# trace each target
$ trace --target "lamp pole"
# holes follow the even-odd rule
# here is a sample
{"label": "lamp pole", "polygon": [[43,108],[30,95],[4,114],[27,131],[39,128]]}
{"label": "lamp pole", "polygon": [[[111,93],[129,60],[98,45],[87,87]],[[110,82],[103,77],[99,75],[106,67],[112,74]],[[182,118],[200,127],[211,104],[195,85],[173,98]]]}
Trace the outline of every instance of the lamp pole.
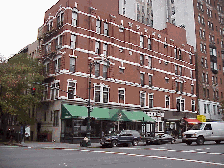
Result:
{"label": "lamp pole", "polygon": [[91,80],[92,68],[93,64],[94,63],[90,62],[90,72],[89,85],[88,89],[89,93],[88,96],[89,94],[88,101],[88,106],[87,104],[88,113],[87,122],[88,120],[87,125],[87,134],[88,142],[87,146],[91,146],[90,133],[91,135],[90,130],[90,116],[91,108],[90,104],[91,94]]}

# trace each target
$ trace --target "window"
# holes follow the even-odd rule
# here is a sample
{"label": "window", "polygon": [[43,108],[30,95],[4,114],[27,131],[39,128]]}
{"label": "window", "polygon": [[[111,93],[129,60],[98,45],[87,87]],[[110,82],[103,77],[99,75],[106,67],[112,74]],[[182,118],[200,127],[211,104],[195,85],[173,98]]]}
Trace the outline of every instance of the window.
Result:
{"label": "window", "polygon": [[75,98],[76,90],[76,82],[72,81],[68,81],[68,99],[74,99]]}
{"label": "window", "polygon": [[183,83],[181,82],[179,83],[180,89],[181,94],[183,91]]}
{"label": "window", "polygon": [[204,62],[204,67],[207,68],[208,68],[207,61],[207,59],[205,59]]}
{"label": "window", "polygon": [[100,90],[101,87],[99,86],[95,86],[95,102],[100,102],[101,99],[100,94],[101,91]]}
{"label": "window", "polygon": [[204,84],[205,80],[205,73],[202,73],[202,81]]}
{"label": "window", "polygon": [[97,63],[95,65],[95,77],[99,77],[100,75],[100,65],[101,64]]}
{"label": "window", "polygon": [[45,70],[44,74],[47,75],[49,74],[50,70],[50,63],[48,62],[44,64],[45,66],[44,72]]}
{"label": "window", "polygon": [[153,94],[149,94],[148,96],[149,102],[149,108],[153,108],[153,99],[154,95]]}
{"label": "window", "polygon": [[140,54],[140,65],[143,66],[144,64],[144,55],[142,54]]}
{"label": "window", "polygon": [[191,108],[192,112],[195,112],[195,100],[192,100],[191,103]]}
{"label": "window", "polygon": [[176,92],[180,91],[179,90],[179,82],[176,81]]}
{"label": "window", "polygon": [[95,85],[95,102],[108,103],[109,101],[109,87],[108,87],[104,85]]}
{"label": "window", "polygon": [[170,96],[169,95],[165,95],[165,108],[168,108],[169,110],[170,106]]}
{"label": "window", "polygon": [[59,126],[59,111],[57,110],[55,111],[54,112],[54,117],[53,126],[55,127]]}
{"label": "window", "polygon": [[179,51],[179,59],[182,60],[182,56],[180,48]]}
{"label": "window", "polygon": [[45,110],[44,115],[44,121],[48,120],[47,119],[47,112]]}
{"label": "window", "polygon": [[176,60],[177,58],[177,48],[174,48],[174,53]]}
{"label": "window", "polygon": [[107,56],[107,52],[108,48],[107,44],[104,43],[103,46],[103,55],[106,56]]}
{"label": "window", "polygon": [[207,112],[207,106],[208,105],[204,104],[204,114],[208,113]]}
{"label": "window", "polygon": [[109,88],[105,87],[103,87],[103,103],[108,103],[109,101]]}
{"label": "window", "polygon": [[192,56],[193,55],[189,54],[190,64],[194,63],[192,61]]}
{"label": "window", "polygon": [[45,47],[45,54],[47,54],[51,52],[51,43],[47,43]]}
{"label": "window", "polygon": [[206,97],[206,90],[207,89],[203,88],[203,95],[205,99]]}
{"label": "window", "polygon": [[149,75],[149,85],[151,88],[152,84],[152,75]]}
{"label": "window", "polygon": [[55,73],[60,71],[61,62],[61,58],[58,58],[54,60],[54,71]]}
{"label": "window", "polygon": [[148,65],[151,70],[152,67],[152,57],[148,57]]}
{"label": "window", "polygon": [[100,53],[100,42],[96,41],[95,44],[95,53],[99,55]]}
{"label": "window", "polygon": [[179,66],[175,65],[175,74],[178,75],[178,67]]}
{"label": "window", "polygon": [[213,110],[215,116],[217,114],[217,110],[216,105],[213,105]]}
{"label": "window", "polygon": [[144,86],[144,73],[140,73],[141,86]]}
{"label": "window", "polygon": [[76,45],[76,35],[72,34],[71,35],[71,42],[70,40],[71,49],[75,49]]}
{"label": "window", "polygon": [[53,20],[50,20],[47,25],[48,31],[51,31],[53,27]]}
{"label": "window", "polygon": [[58,14],[57,19],[57,26],[58,28],[63,26],[64,17],[64,13],[62,12]]}
{"label": "window", "polygon": [[57,37],[55,41],[55,46],[56,50],[58,50],[62,48],[62,44],[63,36],[61,35]]}
{"label": "window", "polygon": [[148,38],[148,49],[151,50],[151,40],[152,39]]}
{"label": "window", "polygon": [[191,94],[194,94],[194,85],[191,85]]}
{"label": "window", "polygon": [[100,34],[101,25],[101,21],[100,20],[96,20],[96,33],[99,33]]}
{"label": "window", "polygon": [[123,88],[118,88],[118,103],[119,103],[125,104],[125,100],[124,102],[125,98],[125,89]]}
{"label": "window", "polygon": [[78,14],[78,10],[75,8],[73,8],[72,13],[72,26],[77,26]]}
{"label": "window", "polygon": [[198,15],[198,22],[201,23],[201,17],[202,16]]}
{"label": "window", "polygon": [[146,93],[144,92],[140,92],[140,103],[141,107],[145,107],[146,103],[145,105],[146,100],[145,97],[146,97]]}
{"label": "window", "polygon": [[216,53],[216,48],[209,48],[210,50],[210,55],[217,56]]}
{"label": "window", "polygon": [[108,69],[107,65],[103,65],[103,76],[106,80],[107,78]]}
{"label": "window", "polygon": [[59,86],[60,88],[59,82],[54,81],[51,85],[51,100],[55,100],[56,99],[59,97]]}
{"label": "window", "polygon": [[207,98],[209,98],[209,89],[207,89]]}
{"label": "window", "polygon": [[70,57],[70,67],[69,71],[71,72],[75,72],[75,70],[76,58],[74,57]]}
{"label": "window", "polygon": [[45,84],[43,94],[43,100],[47,100],[48,94],[48,88],[47,84]]}
{"label": "window", "polygon": [[179,75],[182,76],[182,68],[183,67],[179,66]]}
{"label": "window", "polygon": [[205,83],[209,84],[207,83],[209,83],[208,78],[208,74],[206,74],[205,77]]}
{"label": "window", "polygon": [[177,103],[176,105],[177,107],[177,111],[184,111],[185,109],[185,99],[179,98],[175,99],[177,100],[176,104]]}
{"label": "window", "polygon": [[144,38],[141,34],[140,39],[140,47],[143,48],[144,46]]}
{"label": "window", "polygon": [[104,35],[108,36],[109,35],[108,30],[108,23],[104,22]]}

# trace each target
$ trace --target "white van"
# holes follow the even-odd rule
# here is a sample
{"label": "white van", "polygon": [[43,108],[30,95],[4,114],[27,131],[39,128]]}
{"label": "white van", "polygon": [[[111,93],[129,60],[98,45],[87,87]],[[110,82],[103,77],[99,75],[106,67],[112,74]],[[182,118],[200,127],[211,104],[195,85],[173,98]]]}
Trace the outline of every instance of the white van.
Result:
{"label": "white van", "polygon": [[190,145],[193,143],[191,142],[195,142],[199,145],[203,145],[204,143],[204,141],[214,141],[218,144],[222,141],[224,141],[224,122],[204,122],[193,126],[191,129],[183,133],[183,137],[182,142],[187,143],[185,144]]}

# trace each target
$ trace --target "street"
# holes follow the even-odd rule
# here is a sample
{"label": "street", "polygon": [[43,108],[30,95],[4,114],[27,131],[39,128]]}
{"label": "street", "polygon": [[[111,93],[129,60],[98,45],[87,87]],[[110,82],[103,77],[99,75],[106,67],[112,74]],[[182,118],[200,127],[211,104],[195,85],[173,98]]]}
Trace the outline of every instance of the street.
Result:
{"label": "street", "polygon": [[121,146],[113,148],[103,148],[99,145],[94,147],[84,148],[77,145],[70,144],[68,147],[31,146],[25,147],[0,146],[0,168],[15,168],[34,167],[38,168],[43,167],[49,167],[60,168],[64,167],[73,168],[82,168],[93,167],[101,168],[123,167],[123,168],[130,167],[156,167],[189,168],[196,167],[194,168],[215,167],[224,167],[224,143],[216,144],[213,142],[206,142],[205,145],[199,146],[195,144],[188,146],[183,143],[174,144],[152,145],[144,146],[144,145],[125,147]]}

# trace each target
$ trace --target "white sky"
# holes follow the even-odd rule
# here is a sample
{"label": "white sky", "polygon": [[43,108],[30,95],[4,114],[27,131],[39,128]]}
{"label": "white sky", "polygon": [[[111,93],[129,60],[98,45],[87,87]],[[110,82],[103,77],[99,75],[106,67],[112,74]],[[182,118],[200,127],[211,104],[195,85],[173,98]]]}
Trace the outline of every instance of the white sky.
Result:
{"label": "white sky", "polygon": [[45,12],[52,6],[58,2],[58,0],[4,0],[0,0],[0,14],[1,18],[0,27],[0,54],[7,58],[12,54],[15,54],[23,48],[29,44],[33,43],[37,38],[38,29],[44,22],[44,18]]}

